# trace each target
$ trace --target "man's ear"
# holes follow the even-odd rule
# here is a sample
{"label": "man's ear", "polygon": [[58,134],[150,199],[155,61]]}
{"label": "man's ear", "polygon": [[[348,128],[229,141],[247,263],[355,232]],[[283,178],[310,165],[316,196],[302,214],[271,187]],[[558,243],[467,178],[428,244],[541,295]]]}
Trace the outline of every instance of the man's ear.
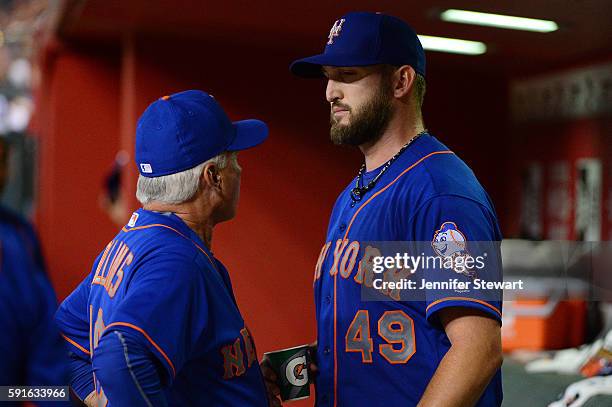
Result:
{"label": "man's ear", "polygon": [[411,90],[415,81],[416,75],[414,70],[411,66],[405,65],[402,66],[395,72],[396,78],[394,90],[394,96],[399,99],[403,99],[411,93]]}
{"label": "man's ear", "polygon": [[221,178],[218,167],[214,163],[210,163],[205,166],[202,173],[201,180],[204,184],[210,187],[219,187],[221,183]]}

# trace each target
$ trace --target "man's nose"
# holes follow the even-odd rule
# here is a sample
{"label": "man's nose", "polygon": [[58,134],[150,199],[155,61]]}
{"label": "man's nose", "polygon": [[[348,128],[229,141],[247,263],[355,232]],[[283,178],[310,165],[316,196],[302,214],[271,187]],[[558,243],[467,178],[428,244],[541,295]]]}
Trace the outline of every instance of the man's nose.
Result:
{"label": "man's nose", "polygon": [[331,103],[336,100],[344,98],[343,97],[343,93],[342,93],[338,82],[335,81],[330,79],[327,83],[326,92],[326,100]]}

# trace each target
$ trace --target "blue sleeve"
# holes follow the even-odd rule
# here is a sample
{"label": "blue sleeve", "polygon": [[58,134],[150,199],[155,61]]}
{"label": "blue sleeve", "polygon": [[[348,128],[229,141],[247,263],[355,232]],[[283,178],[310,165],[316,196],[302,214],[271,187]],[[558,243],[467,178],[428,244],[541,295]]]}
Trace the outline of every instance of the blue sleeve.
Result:
{"label": "blue sleeve", "polygon": [[22,258],[21,263],[24,267],[19,273],[29,277],[25,280],[19,279],[28,285],[28,289],[32,292],[33,302],[35,306],[33,318],[29,322],[27,341],[28,357],[28,362],[26,374],[26,384],[31,385],[62,385],[67,384],[68,377],[67,366],[63,351],[61,338],[54,322],[53,317],[57,309],[57,298],[51,282],[48,277],[40,243],[35,230],[29,222],[22,220],[18,227],[18,233],[22,238],[24,249],[29,255],[27,260]]}
{"label": "blue sleeve", "polygon": [[68,355],[69,361],[69,384],[73,391],[81,401],[85,400],[90,393],[94,391],[94,387],[92,367],[91,363],[87,360],[85,360],[75,353],[70,351]]}
{"label": "blue sleeve", "polygon": [[37,318],[29,331],[27,338],[28,344],[28,362],[26,378],[28,385],[68,385],[68,365],[64,351],[64,345],[53,319],[57,307],[56,296],[50,282],[43,273],[34,273],[32,284],[32,288],[37,287],[38,307]]}
{"label": "blue sleeve", "polygon": [[[42,257],[37,249],[37,243],[33,234],[25,233],[31,230],[27,224],[8,222],[0,223],[0,325],[3,329],[0,339],[0,353],[4,356],[0,365],[0,385],[30,385],[51,386],[64,385],[68,384],[67,365],[63,350],[63,345],[52,318],[57,306],[55,293],[43,267]],[[68,403],[58,402],[49,405],[65,405]]]}
{"label": "blue sleeve", "polygon": [[62,336],[65,341],[65,346],[68,350],[70,386],[79,398],[83,401],[94,389],[90,354],[89,333],[89,317],[88,304],[91,276],[89,276],[62,302],[55,316],[56,323],[60,330]]}
{"label": "blue sleeve", "polygon": [[[412,232],[414,239],[420,241],[427,255],[443,259],[446,266],[428,268],[423,275],[427,281],[445,282],[455,279],[460,282],[469,283],[467,290],[462,287],[447,289],[428,289],[425,296],[427,304],[427,319],[434,322],[437,311],[449,307],[464,307],[477,309],[501,322],[501,290],[493,289],[475,289],[482,281],[493,282],[502,282],[502,276],[500,246],[501,235],[495,215],[484,205],[471,199],[454,195],[441,195],[430,199],[416,212],[411,223],[415,227]],[[476,260],[466,264],[466,257],[471,257]]]}
{"label": "blue sleeve", "polygon": [[79,284],[79,285],[61,304],[55,316],[55,320],[58,327],[71,352],[75,353],[84,359],[90,359],[89,326],[90,328],[88,302],[91,283],[91,275]]}
{"label": "blue sleeve", "polygon": [[93,369],[96,379],[103,390],[103,396],[111,405],[126,406],[166,406],[167,404],[161,385],[160,377],[155,364],[156,359],[142,342],[135,331],[124,332],[113,330],[107,330],[101,337],[93,358]]}
{"label": "blue sleeve", "polygon": [[186,361],[205,330],[208,322],[208,310],[205,286],[205,273],[212,273],[216,271],[198,266],[193,258],[171,253],[158,253],[156,257],[139,266],[127,289],[126,294],[107,322],[106,330],[136,333],[143,346],[147,347],[164,368],[163,383],[170,383]]}

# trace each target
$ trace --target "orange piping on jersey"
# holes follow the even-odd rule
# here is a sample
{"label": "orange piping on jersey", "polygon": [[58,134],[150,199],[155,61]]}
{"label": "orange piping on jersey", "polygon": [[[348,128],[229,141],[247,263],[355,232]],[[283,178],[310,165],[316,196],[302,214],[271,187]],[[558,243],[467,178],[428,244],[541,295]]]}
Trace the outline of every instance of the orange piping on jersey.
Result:
{"label": "orange piping on jersey", "polygon": [[127,229],[123,226],[122,231],[127,233],[128,232],[136,230],[144,229],[152,227],[161,227],[169,229],[173,231],[182,237],[188,240],[194,244],[203,254],[205,254],[212,266],[217,270],[216,266],[212,260],[206,252],[194,241],[177,230],[169,226],[162,224],[153,224],[147,225]]}
{"label": "orange piping on jersey", "polygon": [[338,353],[337,344],[337,323],[336,318],[337,312],[337,278],[338,272],[334,276],[334,336],[334,342],[333,346],[334,358],[334,407],[338,406],[337,405],[337,351]]}
{"label": "orange piping on jersey", "polygon": [[496,308],[490,304],[484,301],[476,299],[465,297],[447,297],[435,301],[433,302],[426,308],[426,312],[432,307],[437,304],[446,301],[454,301],[452,300],[461,301],[466,301],[475,302],[485,306],[493,310],[494,311],[501,317],[501,312]]}
{"label": "orange piping on jersey", "polygon": [[93,306],[91,305],[89,305],[89,345],[91,350],[93,351],[93,321],[92,317],[93,313]]}
{"label": "orange piping on jersey", "polygon": [[90,355],[90,351],[89,351],[80,345],[76,342],[69,338],[63,334],[60,335],[68,342],[74,346],[81,351],[88,355]]}
{"label": "orange piping on jersey", "polygon": [[449,150],[445,150],[443,151],[439,151],[433,152],[421,158],[409,167],[402,172],[392,181],[384,187],[379,191],[374,194],[366,201],[359,208],[354,214],[344,235],[344,239],[347,239],[348,234],[355,219],[361,210],[368,204],[376,197],[386,190],[397,181],[405,174],[422,162],[426,159],[434,155],[443,154],[455,154]]}
{"label": "orange piping on jersey", "polygon": [[173,364],[169,358],[166,354],[148,334],[141,328],[129,323],[123,322],[115,322],[106,326],[106,330],[113,326],[125,326],[133,329],[143,334],[148,341],[160,352],[171,368],[174,376],[177,375]]}

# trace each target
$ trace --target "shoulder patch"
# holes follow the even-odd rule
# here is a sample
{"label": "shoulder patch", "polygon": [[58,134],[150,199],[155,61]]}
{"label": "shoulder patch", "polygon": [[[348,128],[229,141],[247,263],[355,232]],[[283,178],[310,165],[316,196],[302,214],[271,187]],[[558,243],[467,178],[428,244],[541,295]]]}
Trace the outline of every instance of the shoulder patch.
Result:
{"label": "shoulder patch", "polygon": [[[468,242],[467,239],[454,222],[444,222],[439,229],[435,231],[432,241],[432,248],[437,255],[443,258],[450,258],[454,262],[459,258],[465,258],[470,256],[467,247]],[[464,268],[459,269],[452,268],[458,273],[473,277],[475,274],[473,270],[467,270]]]}
{"label": "shoulder patch", "polygon": [[446,257],[456,254],[461,254],[466,251],[467,245],[467,241],[464,234],[460,231],[454,222],[444,222],[437,231],[435,231],[432,242],[432,246],[434,250],[439,256]]}

